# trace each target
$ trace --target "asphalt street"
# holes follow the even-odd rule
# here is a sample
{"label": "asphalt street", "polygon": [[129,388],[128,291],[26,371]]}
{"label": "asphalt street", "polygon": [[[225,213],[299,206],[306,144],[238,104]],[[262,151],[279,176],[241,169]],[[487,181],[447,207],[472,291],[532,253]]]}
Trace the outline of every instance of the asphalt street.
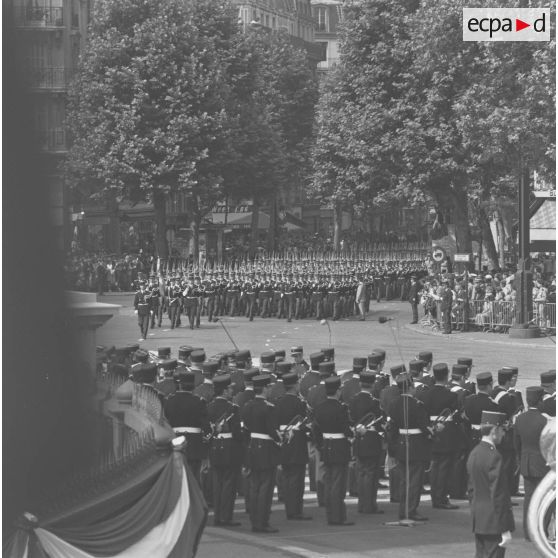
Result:
{"label": "asphalt street", "polygon": [[[381,488],[378,499],[385,515],[358,515],[356,508],[356,498],[347,498],[348,515],[354,526],[340,528],[326,525],[324,508],[318,508],[315,493],[306,492],[305,501],[306,512],[313,516],[313,520],[300,522],[286,520],[282,504],[274,500],[271,523],[280,530],[276,535],[256,535],[251,532],[248,518],[244,511],[242,498],[237,499],[234,517],[243,524],[237,529],[213,528],[211,514],[197,553],[200,558],[230,557],[269,558],[296,556],[310,558],[328,557],[333,558],[469,558],[475,554],[467,501],[456,501],[460,508],[453,511],[433,509],[428,496],[423,496],[420,512],[430,518],[428,522],[413,527],[389,526],[384,523],[397,520],[397,504],[390,504],[388,490]],[[523,390],[526,386],[538,383],[540,372],[555,367],[556,349],[552,340],[545,338],[533,340],[511,340],[505,334],[473,333],[435,334],[428,329],[410,325],[410,305],[402,302],[385,302],[373,305],[366,322],[351,319],[329,322],[331,330],[331,344],[335,347],[338,370],[350,368],[353,356],[365,356],[378,346],[387,350],[387,366],[409,361],[421,350],[433,350],[435,362],[455,363],[458,356],[472,356],[475,366],[473,374],[487,370],[494,372],[503,365],[517,365],[520,371],[518,387]],[[295,344],[302,344],[306,355],[330,344],[330,332],[327,325],[315,320],[304,320],[288,323],[284,320],[255,318],[251,323],[245,317],[225,318],[223,322],[238,348],[250,348],[254,357],[268,349],[286,349]],[[160,346],[171,346],[174,355],[181,344],[204,347],[208,356],[234,347],[220,323],[209,323],[203,317],[200,329],[191,330],[183,324],[181,328],[170,331],[166,317],[162,327],[153,329],[142,347],[154,351]],[[120,313],[98,330],[97,344],[119,346],[138,341],[139,332],[130,294],[115,294],[99,297],[99,301],[121,305]],[[513,540],[506,554],[506,558],[527,558],[539,556],[534,546],[524,540],[522,529],[522,498],[514,498],[516,527]],[[394,318],[384,324],[379,323],[378,316]]]}

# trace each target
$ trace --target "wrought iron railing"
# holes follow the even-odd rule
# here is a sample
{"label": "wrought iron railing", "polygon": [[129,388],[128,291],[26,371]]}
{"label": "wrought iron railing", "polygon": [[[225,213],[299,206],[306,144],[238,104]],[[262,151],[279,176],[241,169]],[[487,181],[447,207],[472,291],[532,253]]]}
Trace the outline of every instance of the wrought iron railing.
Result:
{"label": "wrought iron railing", "polygon": [[20,26],[39,27],[64,27],[63,11],[63,7],[39,6],[23,6],[16,10],[15,15],[15,23]]}

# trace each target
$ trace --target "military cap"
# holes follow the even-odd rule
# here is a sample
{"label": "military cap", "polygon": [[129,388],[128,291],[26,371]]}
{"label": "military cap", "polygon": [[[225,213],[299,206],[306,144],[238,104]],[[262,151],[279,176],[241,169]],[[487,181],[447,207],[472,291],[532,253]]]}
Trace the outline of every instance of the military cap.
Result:
{"label": "military cap", "polygon": [[498,426],[503,426],[507,418],[506,413],[495,412],[483,410],[481,417],[481,426],[485,425]]}
{"label": "military cap", "polygon": [[149,353],[146,351],[139,349],[134,354],[134,359],[138,362],[145,363],[148,361],[149,357]]}
{"label": "military cap", "polygon": [[190,357],[190,359],[192,363],[202,363],[204,362],[206,358],[206,354],[204,350],[202,349],[195,349],[191,352]]}
{"label": "military cap", "polygon": [[380,363],[384,361],[384,357],[382,355],[376,353],[372,353],[367,356],[368,365],[369,367],[373,365],[379,365]]}
{"label": "military cap", "polygon": [[161,358],[169,358],[171,354],[171,348],[169,347],[159,347],[158,350],[158,357]]}
{"label": "military cap", "polygon": [[501,384],[505,383],[511,380],[514,375],[513,370],[505,368],[503,368],[498,371],[498,383]]}
{"label": "military cap", "polygon": [[492,373],[488,372],[482,372],[478,374],[477,373],[476,378],[477,384],[480,386],[487,385],[493,382],[493,378]]}
{"label": "military cap", "polygon": [[530,386],[526,388],[526,399],[527,405],[531,407],[535,407],[542,399],[545,393],[544,389],[540,386]]}
{"label": "military cap", "polygon": [[360,371],[360,382],[363,384],[371,384],[375,382],[375,380],[376,376],[374,372],[365,370]]}
{"label": "military cap", "polygon": [[309,358],[310,360],[311,368],[315,371],[319,369],[319,365],[324,359],[324,354],[321,352],[316,352],[311,354],[310,354]]}
{"label": "military cap", "polygon": [[219,362],[217,361],[208,361],[203,363],[202,368],[203,374],[210,377],[214,376],[217,371],[219,370]]}
{"label": "military cap", "polygon": [[412,381],[412,377],[407,373],[401,373],[395,377],[395,381],[399,389],[404,392],[407,392],[412,385],[413,385]]}
{"label": "military cap", "polygon": [[160,365],[164,370],[172,370],[176,368],[177,366],[177,360],[175,359],[168,359],[161,362]]}
{"label": "military cap", "polygon": [[354,357],[353,360],[353,370],[358,369],[365,369],[368,363],[367,358],[359,357]]}
{"label": "military cap", "polygon": [[175,370],[173,377],[175,381],[186,386],[190,386],[193,388],[195,384],[195,379],[196,377],[194,372],[180,368]]}
{"label": "military cap", "polygon": [[335,373],[335,364],[332,360],[327,362],[321,362],[319,365],[319,372],[321,376],[326,376],[326,377],[330,376]]}
{"label": "military cap", "polygon": [[510,371],[512,375],[512,376],[516,376],[519,374],[519,370],[518,367],[510,366],[504,366],[506,367],[502,367],[501,370],[506,371]]}
{"label": "military cap", "polygon": [[292,364],[288,362],[283,361],[278,363],[277,362],[275,371],[278,377],[279,376],[284,376],[282,375],[287,374],[291,371],[292,367]]}
{"label": "military cap", "polygon": [[550,384],[556,381],[556,371],[554,370],[550,370],[540,374],[540,378],[541,384]]}
{"label": "military cap", "polygon": [[409,370],[412,374],[414,371],[415,373],[419,373],[423,371],[424,367],[426,366],[426,362],[420,359],[416,359],[409,362]]}
{"label": "military cap", "polygon": [[298,375],[296,372],[288,372],[282,376],[283,384],[286,386],[290,386],[295,385],[298,381],[299,380]]}
{"label": "military cap", "polygon": [[190,346],[186,346],[184,345],[179,347],[178,352],[178,358],[182,360],[183,360],[189,357],[194,348]]}
{"label": "military cap", "polygon": [[155,382],[157,375],[157,365],[154,363],[147,363],[134,368],[132,371],[132,377],[134,382],[139,383],[151,383]]}
{"label": "military cap", "polygon": [[259,374],[259,369],[255,367],[253,367],[247,369],[243,371],[243,376],[245,381],[252,382],[253,378],[257,375]]}
{"label": "military cap", "polygon": [[230,385],[231,385],[231,376],[228,374],[220,374],[222,375],[218,375],[213,378],[213,383],[216,388],[224,388]]}
{"label": "military cap", "polygon": [[286,351],[282,349],[283,350],[280,350],[274,351],[275,359],[284,359],[286,356]]}
{"label": "military cap", "polygon": [[390,367],[390,372],[393,378],[395,378],[399,375],[403,374],[407,371],[404,364],[400,364],[392,367]]}
{"label": "military cap", "polygon": [[324,358],[331,359],[329,360],[334,359],[335,349],[332,347],[326,347],[328,348],[323,348],[319,350],[324,354]]}
{"label": "military cap", "polygon": [[331,395],[335,394],[340,387],[341,385],[341,381],[340,377],[336,376],[330,376],[325,379],[325,387],[326,393],[327,395]]}
{"label": "military cap", "polygon": [[452,366],[452,376],[465,376],[467,373],[468,369],[467,365],[463,364],[457,364]]}
{"label": "military cap", "polygon": [[290,350],[291,355],[299,354],[303,354],[303,347],[301,346],[292,346]]}
{"label": "military cap", "polygon": [[430,351],[422,351],[418,353],[418,357],[419,359],[424,361],[427,363],[431,363],[433,359],[433,353]]}
{"label": "military cap", "polygon": [[469,357],[459,357],[457,360],[457,364],[469,366],[469,367],[472,366],[473,362],[473,359]]}
{"label": "military cap", "polygon": [[447,364],[448,363],[436,363],[432,368],[433,375],[436,380],[442,380],[449,375],[449,368]]}
{"label": "military cap", "polygon": [[376,348],[372,350],[372,354],[379,355],[382,357],[382,360],[385,360],[386,355],[386,351],[380,348]]}
{"label": "military cap", "polygon": [[267,374],[259,374],[255,376],[254,375],[253,382],[255,387],[263,387],[269,385],[271,382],[271,375]]}
{"label": "military cap", "polygon": [[245,362],[252,357],[251,356],[250,350],[244,349],[236,352],[235,357],[236,355],[236,361],[239,362]]}
{"label": "military cap", "polygon": [[272,351],[266,351],[262,353],[261,352],[260,359],[261,364],[273,364],[275,361],[275,353]]}

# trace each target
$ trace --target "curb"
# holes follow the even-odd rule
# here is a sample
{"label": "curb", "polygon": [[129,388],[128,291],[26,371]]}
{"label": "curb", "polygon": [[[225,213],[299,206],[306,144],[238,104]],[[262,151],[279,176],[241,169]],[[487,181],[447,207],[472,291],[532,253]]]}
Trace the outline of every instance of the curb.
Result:
{"label": "curb", "polygon": [[480,339],[476,337],[467,336],[467,334],[453,332],[449,335],[418,327],[413,327],[409,324],[404,325],[404,329],[420,335],[439,337],[444,338],[448,341],[455,339],[458,342],[463,340],[488,344],[494,344],[506,346],[519,344],[523,347],[544,349],[549,348],[556,350],[554,346],[551,342],[539,343],[518,343],[517,339],[508,338],[508,341],[491,339]]}

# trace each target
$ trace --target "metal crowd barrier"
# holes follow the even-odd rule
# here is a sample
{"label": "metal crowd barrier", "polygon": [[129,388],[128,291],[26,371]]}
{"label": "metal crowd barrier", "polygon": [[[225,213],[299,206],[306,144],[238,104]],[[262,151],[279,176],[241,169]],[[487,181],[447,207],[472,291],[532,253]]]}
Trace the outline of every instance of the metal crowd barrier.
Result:
{"label": "metal crowd barrier", "polygon": [[[516,301],[493,301],[475,300],[469,302],[468,322],[469,330],[477,330],[506,333],[509,329],[516,324]],[[533,316],[531,323],[552,333],[556,334],[556,303],[533,302]],[[437,329],[442,329],[442,318],[441,301],[436,301],[434,311],[430,311],[427,318],[422,320],[421,324]],[[452,329],[462,329],[465,324],[465,303],[457,303],[452,309]]]}

